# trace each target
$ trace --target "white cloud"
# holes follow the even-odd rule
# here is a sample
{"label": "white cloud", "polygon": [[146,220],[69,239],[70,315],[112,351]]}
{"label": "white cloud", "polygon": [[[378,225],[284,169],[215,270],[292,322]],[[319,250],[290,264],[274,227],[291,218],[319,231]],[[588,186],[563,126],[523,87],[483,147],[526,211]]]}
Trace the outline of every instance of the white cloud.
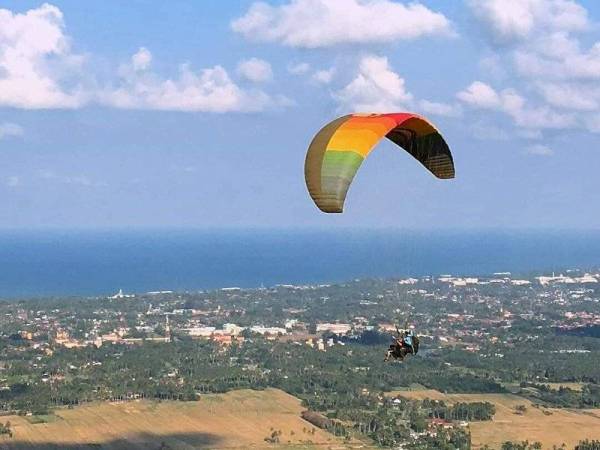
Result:
{"label": "white cloud", "polygon": [[0,140],[6,137],[19,137],[23,135],[24,131],[22,127],[16,124],[6,122],[8,123],[0,123]]}
{"label": "white cloud", "polygon": [[458,106],[445,103],[436,102],[432,102],[427,100],[421,100],[418,104],[421,111],[425,113],[434,115],[450,117],[459,117],[462,111]]}
{"label": "white cloud", "polygon": [[57,174],[52,171],[41,171],[39,176],[43,179],[58,183],[70,185],[86,187],[92,188],[105,187],[109,185],[106,182],[93,180],[87,176],[83,174],[69,175],[61,175]]}
{"label": "white cloud", "polygon": [[546,106],[539,106],[537,107],[523,107],[518,109],[506,111],[514,120],[517,125],[526,128],[530,128],[535,130],[546,129],[566,129],[573,128],[577,126],[576,116],[570,113],[562,113]]}
{"label": "white cloud", "polygon": [[544,145],[540,144],[535,144],[537,145],[533,145],[526,148],[526,152],[531,155],[540,156],[552,156],[555,152],[550,148]]}
{"label": "white cloud", "polygon": [[305,62],[304,62],[302,63],[290,64],[287,69],[290,74],[297,75],[302,75],[307,73],[310,69],[311,65]]}
{"label": "white cloud", "polygon": [[333,68],[329,68],[331,69],[317,71],[312,75],[311,79],[315,82],[321,84],[330,84],[333,79],[335,73],[335,69]]}
{"label": "white cloud", "polygon": [[580,52],[580,45],[577,39],[573,38],[569,33],[563,31],[548,33],[545,31],[540,30],[537,35],[528,41],[527,45],[535,52],[546,57],[555,58],[564,58]]}
{"label": "white cloud", "polygon": [[592,28],[585,8],[571,0],[469,0],[469,4],[476,17],[488,32],[493,46],[499,43],[511,44],[507,47],[496,47],[499,52],[508,50],[507,62],[513,65],[518,74],[531,78],[566,79],[600,79],[600,41],[592,45],[586,50],[575,34]]}
{"label": "white cloud", "polygon": [[[494,101],[491,91],[487,96],[468,88],[459,94],[459,98],[468,105],[481,107],[488,100],[488,109],[500,111],[510,115],[522,134],[524,128],[566,128],[595,130],[596,115],[600,113],[600,41],[589,43],[589,35],[583,40],[579,34],[594,29],[585,7],[572,0],[468,0],[474,14],[488,33],[490,45],[495,49],[494,66],[504,69],[513,79],[513,84],[520,84],[520,92],[527,92],[527,99],[518,93],[519,104],[510,105],[501,97],[506,89],[495,94],[499,96]],[[539,130],[533,134],[539,137]],[[493,75],[493,66],[489,72]]]}
{"label": "white cloud", "polygon": [[358,74],[350,83],[333,95],[344,109],[360,112],[368,112],[372,111],[379,112],[403,110],[412,102],[414,96],[405,89],[405,81],[390,68],[387,57],[367,56],[360,61]]}
{"label": "white cloud", "polygon": [[250,59],[242,61],[238,64],[238,73],[243,77],[250,81],[259,83],[268,81],[273,78],[273,74],[271,66],[268,62],[257,58],[250,58]]}
{"label": "white cloud", "polygon": [[272,6],[263,2],[254,2],[245,15],[233,21],[231,25],[233,30],[252,40],[281,43],[288,46],[310,48],[326,47],[346,43],[378,43],[412,39],[428,36],[453,36],[451,24],[443,14],[435,12],[418,3],[404,4],[388,0],[292,0],[279,6]]}
{"label": "white cloud", "polygon": [[586,80],[596,80],[600,79],[600,42],[597,42],[587,51],[582,52],[578,49],[567,55],[559,53],[555,56],[551,57],[528,47],[524,49],[516,50],[514,54],[514,63],[518,73],[530,78],[563,79]]}
{"label": "white cloud", "polygon": [[538,84],[538,88],[542,96],[550,105],[568,110],[591,111],[597,110],[600,106],[600,87],[593,84],[587,85],[572,83],[561,83],[543,82]]}
{"label": "white cloud", "polygon": [[462,101],[474,107],[486,109],[495,109],[499,107],[501,103],[501,99],[494,89],[485,83],[479,81],[475,81],[464,90],[457,93],[457,98]]}
{"label": "white cloud", "polygon": [[517,129],[516,131],[516,135],[524,139],[537,140],[544,138],[542,132],[538,129],[539,130],[533,129]]}
{"label": "white cloud", "polygon": [[358,73],[347,85],[331,94],[339,104],[341,110],[361,112],[383,112],[413,110],[417,110],[426,114],[450,117],[458,117],[462,113],[460,105],[454,105],[422,99],[417,101],[411,92],[407,90],[404,79],[392,69],[387,58],[371,55],[362,58],[359,62]]}
{"label": "white cloud", "polygon": [[573,127],[576,123],[575,116],[569,113],[562,113],[551,108],[545,105],[537,106],[529,106],[525,98],[513,89],[505,89],[500,92],[498,92],[490,86],[485,83],[479,81],[475,81],[464,90],[457,93],[457,97],[466,104],[474,108],[498,111],[506,114],[512,118],[516,125],[524,128],[537,129],[561,129]]}
{"label": "white cloud", "polygon": [[468,3],[477,19],[478,19],[495,42],[508,43],[524,40],[535,35],[536,31],[541,28],[547,32],[561,31],[566,32],[581,31],[589,28],[589,23],[586,10],[574,1],[568,0],[469,0]]}
{"label": "white cloud", "polygon": [[23,13],[14,13],[6,9],[0,9],[0,106],[5,106],[29,109],[62,108],[75,108],[86,102],[80,85],[66,82],[70,77],[80,71],[83,58],[71,52],[69,40],[64,31],[63,15],[59,8],[47,3]]}
{"label": "white cloud", "polygon": [[483,56],[479,61],[479,68],[488,75],[497,80],[501,80],[507,78],[507,71],[501,59],[497,54]]}
{"label": "white cloud", "polygon": [[527,45],[522,46],[514,51],[513,60],[516,71],[521,75],[534,79],[542,78],[556,80],[600,80],[600,42],[596,42],[589,50],[581,51],[579,41],[569,38],[562,47],[558,44],[551,41],[539,43],[545,38],[541,38]]}
{"label": "white cloud", "polygon": [[5,182],[6,186],[10,188],[14,188],[20,186],[21,184],[20,178],[17,176],[10,176],[6,178]]}
{"label": "white cloud", "polygon": [[[110,84],[99,87],[82,68],[85,58],[72,52],[69,38],[66,33],[63,15],[58,7],[48,4],[44,4],[38,8],[22,13],[14,13],[6,9],[0,9],[0,106],[28,109],[80,108],[86,105],[97,104],[120,108],[212,112],[260,111],[270,106],[285,106],[290,101],[282,97],[272,97],[259,90],[243,89],[234,82],[224,68],[218,65],[195,72],[187,65],[182,65],[177,77],[163,77],[150,70],[153,60],[151,52],[144,47],[139,48],[128,63],[120,67],[117,74],[118,79]],[[253,58],[240,65],[240,73],[245,77],[254,81],[265,81],[273,75],[269,64]],[[4,135],[15,134],[14,130],[3,131]]]}
{"label": "white cloud", "polygon": [[131,61],[133,69],[136,71],[146,70],[150,65],[152,61],[152,55],[150,51],[144,47],[140,47],[140,49],[132,56]]}
{"label": "white cloud", "polygon": [[[121,67],[121,79],[116,87],[106,89],[98,94],[99,102],[105,105],[125,109],[137,109],[208,112],[216,113],[261,111],[272,106],[283,106],[287,104],[285,98],[274,98],[259,90],[246,90],[237,85],[222,66],[218,65],[195,72],[187,64],[181,65],[178,76],[174,78],[165,78],[151,71],[148,63],[143,70],[139,66],[135,71],[135,61],[132,60],[132,66]],[[259,75],[255,71],[253,75]]]}

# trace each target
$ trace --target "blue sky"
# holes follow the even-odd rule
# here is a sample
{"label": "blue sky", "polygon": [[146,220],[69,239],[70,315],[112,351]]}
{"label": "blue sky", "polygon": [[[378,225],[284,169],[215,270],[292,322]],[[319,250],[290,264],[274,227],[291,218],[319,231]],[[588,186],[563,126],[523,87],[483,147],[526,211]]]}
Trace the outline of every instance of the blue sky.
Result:
{"label": "blue sky", "polygon": [[[488,0],[403,2],[387,0],[182,1],[55,1],[51,3],[17,0],[0,3],[0,227],[272,227],[539,228],[600,228],[600,163],[600,3],[564,0]],[[458,178],[449,182],[436,180],[405,153],[383,142],[361,168],[349,193],[344,215],[325,215],[316,209],[305,190],[303,174],[304,153],[315,131],[337,116],[354,111],[387,112],[411,110],[429,116],[447,138],[455,157]]]}

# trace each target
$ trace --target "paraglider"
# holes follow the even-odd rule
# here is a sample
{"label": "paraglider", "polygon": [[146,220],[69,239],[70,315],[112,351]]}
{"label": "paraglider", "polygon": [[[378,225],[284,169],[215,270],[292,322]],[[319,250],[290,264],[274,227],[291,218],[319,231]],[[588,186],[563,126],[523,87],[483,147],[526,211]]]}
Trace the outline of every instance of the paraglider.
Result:
{"label": "paraglider", "polygon": [[394,338],[394,342],[390,345],[385,355],[384,362],[386,362],[391,359],[402,361],[408,354],[417,355],[419,348],[419,339],[414,332],[413,327],[406,329],[402,332],[396,327],[397,334]]}
{"label": "paraglider", "polygon": [[305,164],[305,180],[310,195],[320,210],[329,213],[342,213],[347,192],[360,165],[379,141],[386,137],[409,153],[436,177],[442,179],[454,178],[455,174],[453,159],[450,150],[443,137],[429,121],[417,114],[403,112],[380,114],[352,114],[341,117],[324,126],[313,139],[307,152]]}

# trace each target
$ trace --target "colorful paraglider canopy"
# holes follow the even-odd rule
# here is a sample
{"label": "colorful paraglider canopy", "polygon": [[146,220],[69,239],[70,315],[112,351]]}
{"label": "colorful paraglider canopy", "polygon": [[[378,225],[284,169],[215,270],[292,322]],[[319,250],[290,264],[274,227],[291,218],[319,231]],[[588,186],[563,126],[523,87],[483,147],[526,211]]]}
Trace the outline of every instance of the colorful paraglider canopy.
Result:
{"label": "colorful paraglider canopy", "polygon": [[308,190],[315,203],[322,211],[330,213],[341,213],[349,186],[362,162],[381,139],[386,137],[408,152],[429,170],[432,174],[441,179],[454,178],[455,174],[453,159],[448,146],[442,136],[430,122],[421,116],[410,113],[388,113],[386,114],[352,114],[341,117],[324,126],[315,136],[308,149],[305,164],[305,177]]}

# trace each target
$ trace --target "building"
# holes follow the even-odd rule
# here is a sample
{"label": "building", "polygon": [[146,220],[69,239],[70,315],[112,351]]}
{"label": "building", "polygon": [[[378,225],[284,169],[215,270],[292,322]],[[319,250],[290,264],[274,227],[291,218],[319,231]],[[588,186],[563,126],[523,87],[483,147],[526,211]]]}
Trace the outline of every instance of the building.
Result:
{"label": "building", "polygon": [[235,343],[242,344],[244,341],[244,337],[240,336],[234,336],[227,334],[214,334],[211,339],[215,342],[223,346],[227,346],[232,344]]}
{"label": "building", "polygon": [[119,291],[114,295],[113,296],[109,296],[110,299],[117,299],[132,298],[136,296],[133,294],[124,294],[121,288]]}
{"label": "building", "polygon": [[452,422],[449,421],[445,419],[435,418],[431,418],[428,422],[428,426],[430,429],[434,429],[438,427],[448,428],[452,428],[453,426]]}
{"label": "building", "polygon": [[325,351],[325,344],[323,340],[324,339],[318,339],[317,344],[317,349],[321,351]]}
{"label": "building", "polygon": [[238,336],[245,328],[237,325],[233,323],[227,323],[223,325],[223,331],[227,334],[234,336]]}
{"label": "building", "polygon": [[339,335],[343,335],[348,333],[351,329],[351,325],[343,323],[321,323],[317,324],[316,331],[319,332],[330,332]]}
{"label": "building", "polygon": [[252,326],[250,329],[252,332],[263,335],[274,336],[283,335],[287,334],[287,330],[285,328],[277,327]]}
{"label": "building", "polygon": [[207,338],[209,337],[215,332],[216,328],[211,326],[201,326],[197,327],[194,327],[186,329],[185,331],[187,331],[188,335],[195,338]]}

